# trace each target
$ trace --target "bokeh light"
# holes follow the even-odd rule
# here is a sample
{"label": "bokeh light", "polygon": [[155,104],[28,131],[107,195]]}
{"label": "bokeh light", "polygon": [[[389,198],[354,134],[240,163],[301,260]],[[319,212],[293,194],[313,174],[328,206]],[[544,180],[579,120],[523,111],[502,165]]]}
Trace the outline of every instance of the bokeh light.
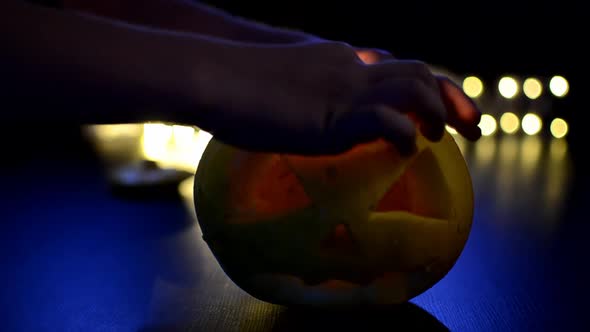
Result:
{"label": "bokeh light", "polygon": [[483,136],[490,136],[496,132],[497,127],[497,123],[493,116],[492,116],[488,114],[482,114],[481,119],[478,125],[480,128]]}
{"label": "bokeh light", "polygon": [[511,112],[506,112],[501,116],[500,121],[500,126],[503,131],[508,134],[512,134],[518,131],[520,125],[520,121],[517,115]]}
{"label": "bokeh light", "polygon": [[533,113],[528,113],[523,117],[522,122],[522,128],[524,132],[528,135],[535,135],[539,133],[541,131],[542,127],[542,122],[541,118],[537,115]]}
{"label": "bokeh light", "polygon": [[557,97],[564,97],[569,91],[569,84],[567,80],[562,76],[557,75],[552,77],[549,83],[549,86],[551,93]]}
{"label": "bokeh light", "polygon": [[483,82],[477,77],[473,76],[469,76],[464,79],[462,86],[465,93],[467,95],[472,98],[476,98],[480,96],[483,92]]}
{"label": "bokeh light", "polygon": [[509,99],[514,98],[517,94],[519,90],[517,81],[512,77],[507,76],[501,78],[498,84],[498,89],[500,94],[505,98]]}
{"label": "bokeh light", "polygon": [[560,118],[556,118],[551,122],[550,127],[550,131],[552,135],[556,138],[562,138],[566,136],[568,132],[569,127],[566,121]]}
{"label": "bokeh light", "polygon": [[543,91],[543,86],[540,80],[536,78],[527,78],[524,82],[523,87],[523,91],[526,96],[530,99],[536,99],[540,97]]}

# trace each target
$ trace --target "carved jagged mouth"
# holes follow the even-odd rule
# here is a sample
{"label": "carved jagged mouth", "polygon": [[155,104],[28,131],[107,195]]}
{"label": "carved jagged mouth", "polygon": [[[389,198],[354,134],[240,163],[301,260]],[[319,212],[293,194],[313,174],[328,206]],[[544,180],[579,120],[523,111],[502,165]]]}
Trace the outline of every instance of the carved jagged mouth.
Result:
{"label": "carved jagged mouth", "polygon": [[281,273],[257,274],[252,280],[263,287],[285,287],[284,289],[298,289],[302,291],[306,289],[310,289],[330,291],[349,290],[357,290],[368,289],[372,287],[387,287],[391,286],[396,287],[405,285],[405,274],[398,272],[383,272],[385,273],[374,274],[373,276],[365,275],[363,279],[353,278],[319,278],[301,277],[293,274]]}
{"label": "carved jagged mouth", "polygon": [[346,283],[346,282],[355,284],[357,285],[364,286],[372,284],[378,280],[383,280],[396,273],[390,272],[376,272],[372,273],[368,272],[364,272],[365,273],[346,274],[335,276],[337,275],[327,276],[305,276],[299,277],[304,285],[309,286],[317,286],[323,284]]}
{"label": "carved jagged mouth", "polygon": [[394,271],[392,267],[383,267],[380,269],[360,269],[356,270],[350,269],[340,273],[333,271],[326,273],[316,273],[304,275],[291,274],[291,276],[303,285],[312,287],[325,285],[346,284],[360,286],[366,286],[384,282],[398,280],[401,275],[417,273],[426,273],[436,275],[441,272],[450,269],[438,258],[434,258],[423,264],[419,264],[400,271]]}

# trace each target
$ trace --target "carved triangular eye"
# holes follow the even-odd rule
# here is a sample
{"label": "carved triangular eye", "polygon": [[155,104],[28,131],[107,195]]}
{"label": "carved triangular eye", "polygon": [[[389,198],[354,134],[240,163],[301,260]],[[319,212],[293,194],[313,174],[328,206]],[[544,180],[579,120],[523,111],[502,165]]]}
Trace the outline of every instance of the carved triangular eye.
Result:
{"label": "carved triangular eye", "polygon": [[449,215],[450,200],[448,186],[435,157],[430,149],[425,149],[420,154],[406,169],[404,173],[394,182],[386,193],[378,202],[374,208],[374,212],[405,211],[410,212],[418,216],[446,219]]}
{"label": "carved triangular eye", "polygon": [[273,155],[267,168],[258,180],[260,181],[255,188],[253,194],[256,195],[261,204],[264,204],[266,209],[271,209],[282,212],[287,212],[293,210],[302,208],[309,205],[311,201],[309,197],[305,192],[299,180],[283,159]]}
{"label": "carved triangular eye", "polygon": [[232,185],[230,197],[231,208],[234,214],[240,215],[239,219],[243,222],[248,220],[259,221],[269,217],[287,214],[304,208],[311,205],[311,200],[304,190],[299,180],[284,160],[277,155],[258,155],[254,154],[239,161],[239,166],[232,176]]}
{"label": "carved triangular eye", "polygon": [[406,172],[392,184],[388,191],[385,194],[375,205],[373,210],[376,212],[399,211],[411,211],[411,201],[409,195],[409,181],[411,181],[409,169]]}
{"label": "carved triangular eye", "polygon": [[318,206],[333,211],[342,210],[342,206],[346,206],[349,212],[367,211],[367,207],[376,202],[387,190],[390,186],[403,172],[410,159],[402,158],[396,151],[393,146],[383,141],[378,141],[360,145],[349,151],[340,155],[334,156],[307,157],[303,156],[284,156],[290,167],[299,178],[305,191]]}

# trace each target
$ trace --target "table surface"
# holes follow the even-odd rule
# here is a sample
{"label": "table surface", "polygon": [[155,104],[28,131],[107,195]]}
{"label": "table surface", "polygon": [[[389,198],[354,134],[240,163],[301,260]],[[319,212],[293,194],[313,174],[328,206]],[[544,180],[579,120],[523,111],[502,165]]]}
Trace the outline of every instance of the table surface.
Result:
{"label": "table surface", "polygon": [[258,301],[237,288],[223,273],[203,241],[186,193],[174,199],[131,200],[112,195],[105,177],[104,165],[89,145],[83,142],[75,128],[58,133],[41,132],[41,141],[32,143],[5,141],[2,179],[1,264],[0,329],[7,331],[304,331],[323,326],[346,330],[370,331],[386,329],[445,331],[560,331],[587,324],[589,271],[586,238],[590,228],[585,210],[587,202],[587,179],[569,160],[560,143],[517,139],[510,140],[490,139],[477,149],[467,146],[465,155],[472,172],[476,197],[475,217],[470,237],[458,262],[448,275],[431,289],[402,306],[366,312],[324,312],[280,307]]}

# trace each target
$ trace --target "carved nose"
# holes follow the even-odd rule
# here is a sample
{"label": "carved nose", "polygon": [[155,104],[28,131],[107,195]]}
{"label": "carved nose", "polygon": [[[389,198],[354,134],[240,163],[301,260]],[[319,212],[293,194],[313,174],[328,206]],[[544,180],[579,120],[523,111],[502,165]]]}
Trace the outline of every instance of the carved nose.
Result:
{"label": "carved nose", "polygon": [[321,247],[326,252],[339,255],[346,254],[351,254],[358,253],[358,247],[356,242],[350,230],[348,225],[344,224],[337,224],[332,230],[326,237],[322,242]]}

